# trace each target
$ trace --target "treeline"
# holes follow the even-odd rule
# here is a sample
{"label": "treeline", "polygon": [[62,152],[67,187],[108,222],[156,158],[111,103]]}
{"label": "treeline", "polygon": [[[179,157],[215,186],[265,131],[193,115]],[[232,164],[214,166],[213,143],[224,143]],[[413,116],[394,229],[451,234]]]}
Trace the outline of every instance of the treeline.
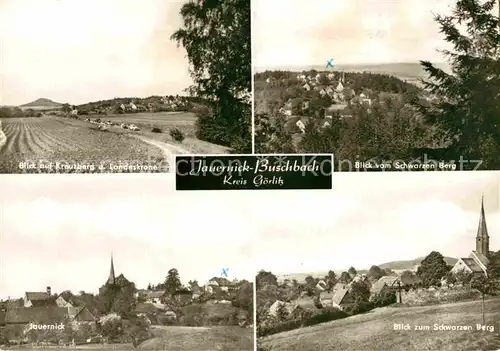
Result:
{"label": "treeline", "polygon": [[[349,117],[342,118],[339,112],[335,112],[331,118],[311,117],[305,121],[305,132],[300,134],[294,119],[291,121],[280,113],[262,114],[255,114],[255,141],[257,153],[333,153],[342,170],[354,170],[354,162],[372,160],[380,163],[396,160],[423,160],[419,150],[425,148],[442,148],[446,146],[447,139],[440,135],[437,130],[428,126],[416,115],[414,110],[403,101],[399,99],[389,97],[385,100],[380,102],[374,102],[369,110],[364,106],[349,106]],[[429,153],[428,158],[434,157]]]}
{"label": "treeline", "polygon": [[[344,84],[358,93],[366,89],[378,92],[384,92],[400,94],[407,94],[418,95],[422,93],[422,89],[413,84],[404,81],[394,76],[387,74],[364,72],[344,72]],[[301,80],[297,79],[297,75],[303,74],[307,77],[311,77],[315,78],[318,73],[320,77],[316,83],[323,86],[337,83],[342,73],[340,72],[322,72],[314,70],[304,72],[276,71],[267,71],[255,74],[255,81],[263,81],[269,78],[273,80],[269,83],[271,87],[292,88],[295,86],[301,86],[306,83]],[[326,77],[330,73],[335,73],[335,79],[331,80]]]}
{"label": "treeline", "polygon": [[18,107],[0,107],[0,118],[8,118],[29,117],[41,117],[42,113],[33,109],[24,109],[24,110]]}

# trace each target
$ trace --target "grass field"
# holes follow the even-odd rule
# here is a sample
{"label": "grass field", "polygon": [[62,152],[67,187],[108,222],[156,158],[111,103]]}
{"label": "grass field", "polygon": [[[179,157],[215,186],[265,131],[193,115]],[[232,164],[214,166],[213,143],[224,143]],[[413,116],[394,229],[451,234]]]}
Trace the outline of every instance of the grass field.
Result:
{"label": "grass field", "polygon": [[[470,325],[475,329],[477,323],[482,323],[481,301],[477,301],[419,307],[389,307],[373,310],[367,313],[314,326],[276,334],[260,339],[257,344],[264,350],[308,351],[313,350],[380,351],[399,350],[424,350],[435,351],[440,350],[467,351],[488,350],[492,351],[500,349],[500,298],[486,300],[486,324],[495,326],[494,332],[484,331],[433,331],[432,327],[435,323],[447,325]],[[431,326],[431,331],[395,331],[393,327],[395,323],[423,326],[427,325]]]}
{"label": "grass field", "polygon": [[90,128],[81,121],[73,121],[55,117],[42,117],[38,118],[10,118],[2,120],[2,128],[7,140],[0,150],[0,173],[23,173],[19,166],[20,162],[31,161],[37,164],[41,161],[46,164],[50,162],[61,162],[98,165],[100,163],[114,162],[146,162],[155,163],[164,162],[166,158],[161,149],[153,147],[137,139],[124,135],[103,132]]}
{"label": "grass field", "polygon": [[[95,116],[87,116],[91,119],[101,118],[103,120],[109,120],[118,123],[136,124],[141,130],[138,134],[152,140],[177,145],[181,147],[191,154],[225,154],[229,153],[230,149],[226,147],[210,143],[200,140],[195,137],[195,124],[197,118],[195,114],[188,112],[161,112],[157,113],[144,113],[117,115]],[[185,137],[181,144],[174,141],[169,132],[172,128],[177,128],[182,131]],[[161,128],[162,133],[155,133],[151,132],[153,127]]]}
{"label": "grass field", "polygon": [[[113,127],[106,131],[99,131],[96,125],[84,121],[82,116],[80,120],[51,116],[24,118],[7,118],[0,120],[0,173],[73,172],[77,173],[96,172],[118,172],[109,168],[110,164],[136,163],[143,165],[164,165],[172,161],[170,156],[180,153],[222,154],[230,152],[228,148],[198,140],[194,136],[195,115],[190,113],[146,113],[142,114],[99,116],[90,116],[91,119],[99,118],[127,124],[134,123],[142,129],[136,132],[117,127]],[[103,170],[56,170],[55,162],[82,165],[104,166]],[[174,127],[179,128],[186,137],[182,143],[174,142],[168,131]],[[20,162],[31,161],[34,169],[27,170],[20,167]],[[45,169],[41,170],[39,166],[41,162],[45,164],[53,163],[51,170]],[[162,133],[151,133],[152,126],[160,128]],[[3,133],[6,139],[2,145]]]}
{"label": "grass field", "polygon": [[214,350],[227,351],[236,351],[234,350],[248,351],[253,350],[254,345],[253,338],[253,329],[236,327],[231,326],[203,328],[195,327],[180,327],[171,326],[167,327],[157,327],[152,330],[157,337],[146,341],[137,348],[140,350],[157,350],[180,351],[210,351]]}

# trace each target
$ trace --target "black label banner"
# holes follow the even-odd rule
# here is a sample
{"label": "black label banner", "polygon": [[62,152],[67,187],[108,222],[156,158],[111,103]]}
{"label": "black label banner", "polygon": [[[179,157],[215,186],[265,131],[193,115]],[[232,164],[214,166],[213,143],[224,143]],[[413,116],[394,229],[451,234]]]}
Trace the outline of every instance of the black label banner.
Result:
{"label": "black label banner", "polygon": [[331,155],[305,155],[296,154],[292,155],[252,155],[238,156],[232,155],[210,156],[176,156],[176,190],[217,190],[284,189],[288,190],[309,189],[332,189],[332,170],[333,160]]}

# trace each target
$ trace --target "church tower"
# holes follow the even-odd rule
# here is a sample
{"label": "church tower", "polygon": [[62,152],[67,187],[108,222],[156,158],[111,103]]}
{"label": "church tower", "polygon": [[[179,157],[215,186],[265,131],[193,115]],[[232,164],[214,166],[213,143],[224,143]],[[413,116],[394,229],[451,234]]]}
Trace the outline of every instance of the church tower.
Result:
{"label": "church tower", "polygon": [[112,285],[116,284],[115,283],[115,276],[113,260],[113,256],[111,256],[111,264],[109,276],[107,282],[107,284]]}
{"label": "church tower", "polygon": [[476,239],[476,252],[480,253],[487,257],[488,257],[490,252],[489,249],[489,237],[486,223],[484,207],[484,200],[482,197],[481,208],[480,217],[477,234]]}

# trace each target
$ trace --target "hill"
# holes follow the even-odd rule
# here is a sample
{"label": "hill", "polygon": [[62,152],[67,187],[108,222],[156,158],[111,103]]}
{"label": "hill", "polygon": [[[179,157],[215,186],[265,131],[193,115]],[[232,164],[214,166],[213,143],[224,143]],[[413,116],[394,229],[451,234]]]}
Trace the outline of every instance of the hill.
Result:
{"label": "hill", "polygon": [[[288,351],[311,350],[416,350],[498,350],[500,346],[500,337],[498,332],[476,331],[476,324],[485,324],[497,327],[498,321],[496,317],[500,311],[500,298],[486,300],[485,312],[485,323],[483,323],[481,313],[482,308],[481,301],[464,302],[427,306],[403,307],[389,307],[379,308],[366,313],[343,319],[272,335],[264,338],[259,341],[262,350],[284,350]],[[442,324],[446,326],[454,326],[465,325],[472,326],[473,331],[464,332],[436,331],[432,329],[434,324]],[[409,323],[413,326],[430,326],[431,330],[397,330],[393,327],[395,323]]]}
{"label": "hill", "polygon": [[[406,270],[413,270],[416,266],[420,265],[420,262],[426,257],[419,257],[417,258],[412,260],[400,261],[396,261],[384,263],[379,265],[380,269],[390,269],[395,271]],[[444,257],[444,259],[448,265],[454,265],[458,260],[458,259],[450,257]]]}
{"label": "hill", "polygon": [[24,108],[58,108],[62,106],[62,104],[58,103],[46,98],[40,98],[36,100],[19,106],[19,107]]}
{"label": "hill", "polygon": [[[412,260],[395,261],[383,263],[378,265],[381,269],[389,269],[395,271],[414,270],[420,263],[425,257],[419,257]],[[278,281],[282,281],[286,279],[292,280],[295,279],[299,282],[303,282],[307,276],[311,276],[314,278],[324,278],[328,273],[327,269],[324,271],[311,272],[299,273],[293,273],[283,274],[277,275]],[[454,265],[458,260],[458,259],[450,257],[444,257],[445,261],[448,265]],[[343,271],[347,271],[347,268],[342,270],[335,269],[333,270],[338,277]],[[369,267],[362,269],[358,269],[358,273],[368,272]]]}

